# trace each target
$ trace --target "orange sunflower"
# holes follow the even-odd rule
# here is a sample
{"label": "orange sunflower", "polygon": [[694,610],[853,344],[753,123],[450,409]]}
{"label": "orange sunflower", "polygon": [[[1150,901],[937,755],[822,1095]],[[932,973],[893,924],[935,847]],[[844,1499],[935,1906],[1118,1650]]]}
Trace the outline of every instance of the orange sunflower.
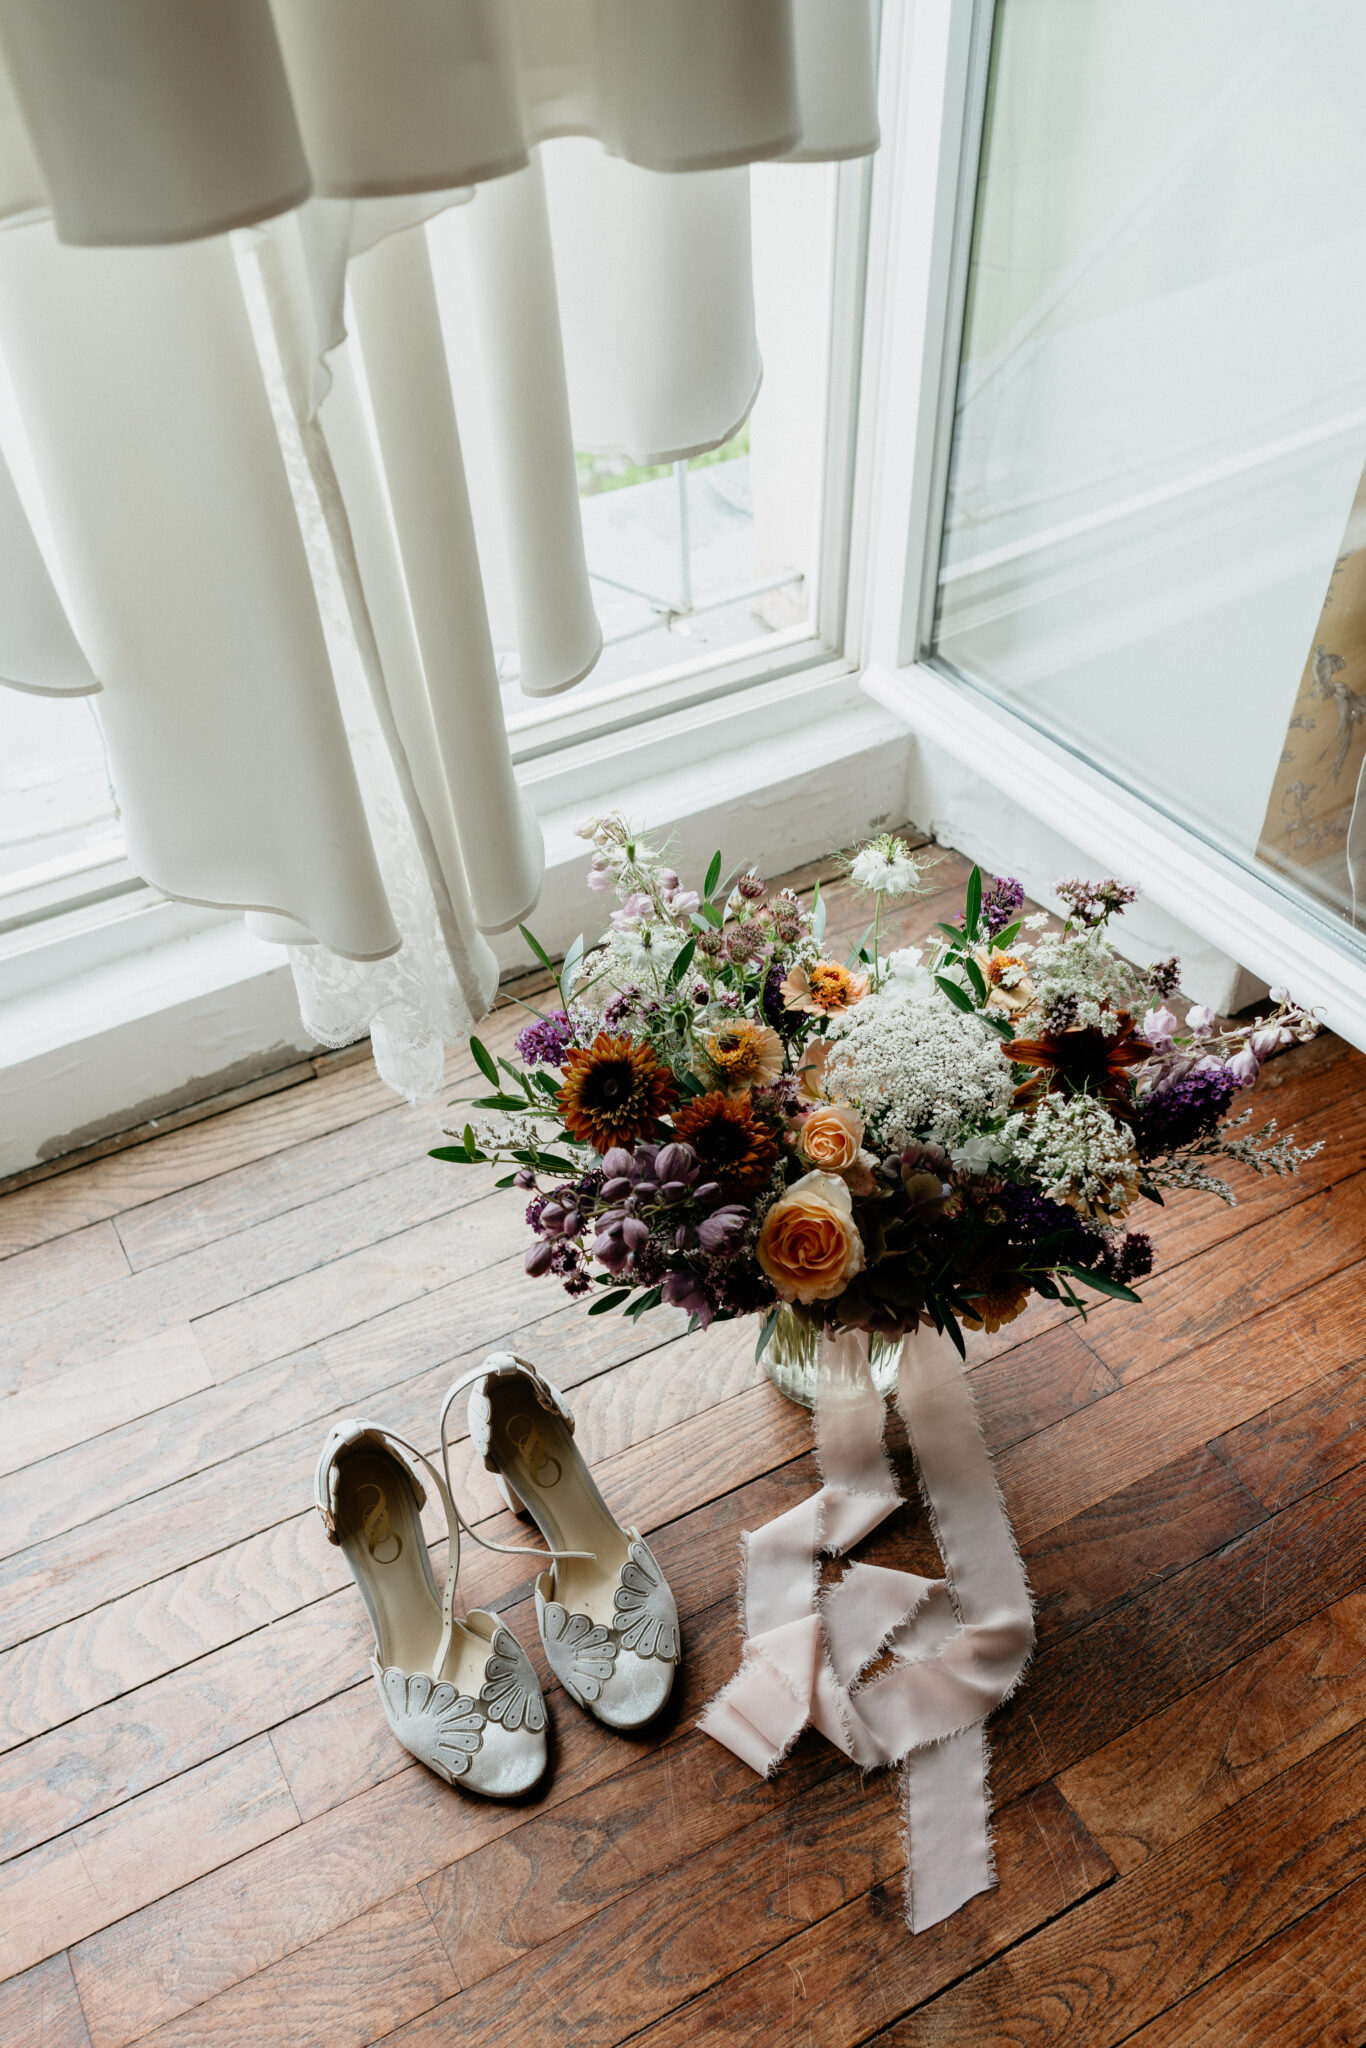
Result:
{"label": "orange sunflower", "polygon": [[1151,1057],[1151,1048],[1137,1037],[1128,1012],[1118,1012],[1118,1030],[1110,1037],[1094,1026],[1072,1027],[1060,1032],[1044,1032],[1038,1039],[1011,1041],[1006,1052],[1013,1065],[1037,1070],[1014,1091],[1019,1102],[1062,1088],[1072,1093],[1089,1093],[1108,1101],[1119,1113],[1129,1114],[1133,1103],[1128,1071]]}
{"label": "orange sunflower", "polygon": [[677,1086],[672,1074],[659,1062],[649,1046],[600,1031],[590,1047],[571,1050],[564,1061],[565,1080],[556,1097],[565,1126],[577,1138],[604,1154],[614,1146],[627,1146],[653,1132],[659,1120],[677,1101]]}
{"label": "orange sunflower", "polygon": [[694,1099],[673,1117],[674,1138],[691,1146],[699,1159],[703,1178],[715,1180],[727,1193],[738,1194],[755,1190],[767,1180],[778,1155],[778,1137],[756,1118],[749,1097],[710,1092]]}

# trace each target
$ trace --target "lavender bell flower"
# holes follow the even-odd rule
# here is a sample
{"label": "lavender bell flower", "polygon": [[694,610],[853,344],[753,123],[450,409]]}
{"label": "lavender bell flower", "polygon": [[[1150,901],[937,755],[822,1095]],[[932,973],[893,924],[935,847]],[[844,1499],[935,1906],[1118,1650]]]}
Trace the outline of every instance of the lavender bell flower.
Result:
{"label": "lavender bell flower", "polygon": [[1188,1029],[1198,1037],[1207,1036],[1212,1030],[1215,1023],[1215,1013],[1208,1005],[1197,1005],[1188,1010],[1185,1021]]}
{"label": "lavender bell flower", "polygon": [[1146,1011],[1142,1022],[1140,1034],[1147,1043],[1159,1050],[1166,1050],[1172,1043],[1178,1024],[1177,1017],[1164,1006]]}
{"label": "lavender bell flower", "polygon": [[703,1251],[714,1252],[726,1249],[742,1237],[748,1221],[748,1211],[737,1205],[726,1205],[716,1210],[702,1222],[698,1229],[698,1239]]}
{"label": "lavender bell flower", "polygon": [[524,1258],[524,1266],[528,1275],[535,1277],[542,1275],[548,1271],[554,1258],[555,1252],[554,1246],[543,1238],[528,1248]]}
{"label": "lavender bell flower", "polygon": [[1260,1065],[1256,1052],[1250,1044],[1245,1044],[1227,1061],[1225,1071],[1234,1078],[1238,1086],[1253,1086],[1257,1081]]}

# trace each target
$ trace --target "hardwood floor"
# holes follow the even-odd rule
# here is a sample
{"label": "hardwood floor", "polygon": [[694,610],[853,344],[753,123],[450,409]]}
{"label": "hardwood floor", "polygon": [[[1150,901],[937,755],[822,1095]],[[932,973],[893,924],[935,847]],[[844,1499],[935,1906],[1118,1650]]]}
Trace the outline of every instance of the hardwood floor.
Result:
{"label": "hardwood floor", "polygon": [[[1037,1596],[1041,1643],[1025,1685],[992,1724],[998,1889],[916,1939],[903,1923],[897,1792],[808,1736],[767,1784],[694,1729],[698,1711],[735,1668],[737,1537],[813,1489],[810,1423],[765,1383],[745,1324],[685,1336],[681,1314],[592,1319],[522,1267],[521,1199],[427,1156],[440,1116],[397,1105],[364,1058],[300,1066],[291,1085],[0,1197],[0,1631],[0,2042],[18,2048],[488,2044],[504,2048],[974,2043],[1361,2048],[1366,2016],[1366,1059],[1326,1037],[1269,1065],[1256,1104],[1325,1148],[1297,1180],[1243,1181],[1237,1209],[1182,1195],[1153,1216],[1160,1263],[1140,1310],[1108,1303],[1083,1322],[1040,1304],[996,1337],[970,1340],[972,1383]],[[617,1514],[647,1531],[677,1592],[687,1644],[681,1695],[661,1726],[627,1739],[585,1720],[551,1684],[553,1774],[540,1796],[510,1808],[458,1795],[413,1763],[389,1736],[371,1686],[362,1605],[309,1505],[312,1458],[330,1421],[359,1408],[430,1447],[444,1385],[511,1337],[572,1394],[582,1443]],[[462,1604],[497,1606],[540,1659],[525,1561],[478,1551],[462,1569]],[[934,1568],[924,1519],[907,1509],[864,1547],[871,1560]],[[462,1442],[455,1476],[488,1535],[515,1541],[517,1529]],[[912,938],[959,901],[964,865],[951,855],[902,927]],[[864,921],[838,882],[829,889],[832,930]],[[483,1034],[501,1051],[523,1016],[507,1006]],[[464,1054],[450,1062],[452,1093],[474,1072]]]}

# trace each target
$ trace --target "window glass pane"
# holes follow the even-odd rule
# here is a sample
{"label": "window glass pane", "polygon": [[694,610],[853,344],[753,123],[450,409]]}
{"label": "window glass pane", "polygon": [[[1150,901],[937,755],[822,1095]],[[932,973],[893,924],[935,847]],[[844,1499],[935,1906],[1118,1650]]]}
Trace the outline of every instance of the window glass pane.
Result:
{"label": "window glass pane", "polygon": [[[750,170],[756,324],[764,368],[763,384],[749,420],[726,446],[671,468],[641,469],[619,459],[579,454],[580,497],[594,598],[604,635],[604,652],[574,702],[680,666],[760,649],[779,634],[813,629],[817,601],[832,309],[832,241],[837,165],[756,165]],[[555,715],[565,700],[528,699],[517,689],[515,651],[502,656],[510,719]]]}
{"label": "window glass pane", "polygon": [[121,855],[123,837],[111,794],[98,718],[90,698],[43,697],[0,686],[0,898]]}
{"label": "window glass pane", "polygon": [[1357,0],[1201,0],[999,0],[978,192],[934,643],[938,660],[996,695],[1184,822],[1343,923],[1366,926],[1366,798],[1358,801],[1366,739],[1366,130],[1366,8]]}

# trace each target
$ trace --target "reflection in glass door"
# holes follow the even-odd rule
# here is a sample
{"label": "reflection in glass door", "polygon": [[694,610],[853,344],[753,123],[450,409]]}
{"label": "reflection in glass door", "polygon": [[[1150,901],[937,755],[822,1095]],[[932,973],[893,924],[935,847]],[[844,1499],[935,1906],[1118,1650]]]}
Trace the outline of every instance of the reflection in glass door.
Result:
{"label": "reflection in glass door", "polygon": [[1332,920],[1349,945],[1366,929],[1366,218],[1366,6],[1354,0],[1059,0],[997,0],[933,647],[937,662],[1003,700],[1128,786]]}

